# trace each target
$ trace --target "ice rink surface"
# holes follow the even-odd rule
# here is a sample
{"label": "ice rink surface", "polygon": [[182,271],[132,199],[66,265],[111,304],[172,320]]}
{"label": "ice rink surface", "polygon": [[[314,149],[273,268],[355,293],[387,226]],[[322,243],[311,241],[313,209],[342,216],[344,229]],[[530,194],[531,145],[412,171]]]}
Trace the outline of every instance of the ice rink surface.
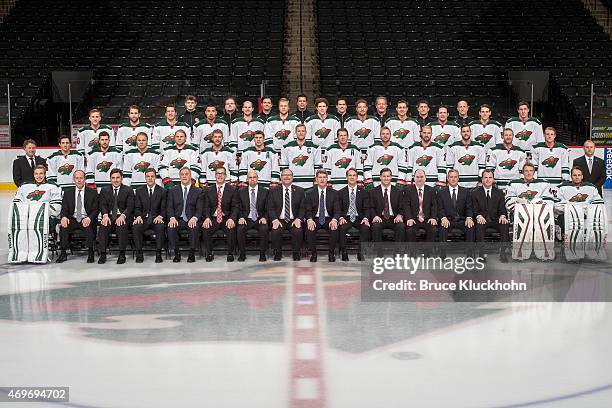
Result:
{"label": "ice rink surface", "polygon": [[[103,267],[85,264],[84,257],[71,257],[65,264],[6,265],[7,239],[0,246],[0,386],[70,386],[70,403],[40,403],[0,404],[4,406],[95,407],[292,407],[368,408],[375,407],[612,407],[612,304],[603,302],[549,303],[361,302],[360,266],[352,253],[350,262],[327,263],[325,256],[314,266],[306,260],[259,263],[253,254],[243,263],[226,263],[223,256],[212,262],[154,264],[151,256],[138,266],[128,253],[128,264],[117,266],[114,254]],[[0,206],[7,209],[11,194],[2,192]],[[612,193],[605,196],[608,213],[612,215]],[[6,237],[6,212],[0,219],[2,235]]]}

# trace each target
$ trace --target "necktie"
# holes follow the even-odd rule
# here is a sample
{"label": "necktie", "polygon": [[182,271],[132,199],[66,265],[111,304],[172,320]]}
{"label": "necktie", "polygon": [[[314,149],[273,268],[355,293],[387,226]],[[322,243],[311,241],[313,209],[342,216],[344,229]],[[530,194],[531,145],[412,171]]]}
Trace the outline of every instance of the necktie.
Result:
{"label": "necktie", "polygon": [[349,198],[349,205],[348,214],[351,222],[354,222],[356,218],[357,213],[356,206],[356,201],[355,190],[351,188],[351,192]]}
{"label": "necktie", "polygon": [[82,194],[82,190],[78,190],[77,198],[76,203],[76,221],[80,223],[82,221],[83,217],[83,209]]}
{"label": "necktie", "polygon": [[591,156],[588,161],[588,167],[589,173],[592,173],[593,158]]}
{"label": "necktie", "polygon": [[422,189],[419,189],[418,193],[419,201],[419,211],[418,218],[420,222],[423,222],[424,220],[423,201],[423,196]]}
{"label": "necktie", "polygon": [[153,188],[149,188],[149,198],[148,207],[147,218],[151,215],[152,201]]}
{"label": "necktie", "polygon": [[324,191],[322,190],[320,195],[319,206],[319,215],[318,220],[320,225],[323,225],[325,222],[325,198]]}
{"label": "necktie", "polygon": [[290,197],[289,188],[285,188],[284,205],[284,210],[285,220],[288,224],[289,223],[291,214],[290,211],[291,208],[290,203]]}
{"label": "necktie", "polygon": [[250,200],[250,211],[249,218],[254,221],[258,220],[257,219],[257,217],[256,200],[255,189],[251,189]]}
{"label": "necktie", "polygon": [[186,212],[187,205],[188,191],[188,187],[186,186],[184,186],[183,201],[183,207],[181,216],[184,221],[187,222],[188,220]]}
{"label": "necktie", "polygon": [[456,208],[457,201],[456,190],[454,187],[452,190],[452,199],[453,207]]}
{"label": "necktie", "polygon": [[486,190],[486,201],[487,207],[489,207],[490,201],[490,190]]}
{"label": "necktie", "polygon": [[114,190],[114,195],[113,212],[113,216],[116,217],[117,217],[119,212],[118,205],[118,190],[116,187]]}
{"label": "necktie", "polygon": [[33,157],[31,157],[30,160],[30,162],[32,170],[33,171],[35,167],[35,162]]}
{"label": "necktie", "polygon": [[216,220],[218,224],[220,224],[222,220],[222,216],[223,216],[221,207],[222,197],[222,189],[220,186],[218,189],[217,197],[217,201]]}
{"label": "necktie", "polygon": [[384,202],[383,213],[383,218],[387,221],[390,217],[389,200],[388,191],[385,187],[383,197]]}

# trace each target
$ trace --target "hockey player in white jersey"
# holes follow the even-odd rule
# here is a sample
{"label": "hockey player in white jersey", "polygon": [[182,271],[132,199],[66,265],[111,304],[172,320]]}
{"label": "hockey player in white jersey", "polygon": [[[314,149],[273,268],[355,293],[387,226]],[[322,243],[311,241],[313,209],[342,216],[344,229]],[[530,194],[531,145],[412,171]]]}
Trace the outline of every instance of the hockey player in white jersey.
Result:
{"label": "hockey player in white jersey", "polygon": [[568,181],[570,165],[569,160],[569,150],[564,144],[556,142],[556,129],[552,127],[547,127],[544,132],[545,142],[534,144],[532,154],[532,163],[534,164],[538,178],[546,181],[554,185],[558,185],[563,181]]}
{"label": "hockey player in white jersey", "polygon": [[191,128],[189,124],[179,121],[177,118],[176,106],[172,105],[167,105],[165,108],[165,119],[159,122],[154,126],[152,139],[150,142],[152,149],[162,153],[167,147],[174,146],[175,142],[174,138],[177,131],[182,130],[187,137],[187,144],[192,144],[192,139]]}
{"label": "hockey player in white jersey", "polygon": [[335,142],[334,139],[340,126],[340,121],[336,116],[328,113],[328,108],[329,104],[327,99],[323,98],[317,98],[315,101],[316,113],[307,118],[305,122],[307,129],[308,138],[315,146],[323,148],[325,150]]}
{"label": "hockey player in white jersey", "polygon": [[508,212],[512,213],[516,204],[527,203],[554,203],[554,199],[550,184],[544,180],[535,177],[535,167],[529,163],[525,163],[522,168],[522,178],[512,180],[506,190],[505,195],[505,202]]}
{"label": "hockey player in white jersey", "polygon": [[113,129],[107,125],[101,124],[102,114],[100,110],[96,109],[91,109],[89,112],[89,125],[79,129],[77,135],[77,151],[83,155],[87,159],[94,152],[99,151],[99,136],[101,132],[106,132],[109,136],[110,146],[115,146],[115,137]]}
{"label": "hockey player in white jersey", "polygon": [[266,122],[264,130],[266,146],[270,146],[279,156],[285,144],[294,141],[295,127],[302,122],[295,116],[289,114],[289,100],[285,98],[280,98],[278,104],[279,114],[270,116]]}
{"label": "hockey player in white jersey", "polygon": [[212,145],[200,154],[200,161],[201,171],[199,180],[201,189],[209,186],[216,182],[216,177],[215,173],[216,169],[223,167],[229,177],[225,179],[232,183],[236,183],[238,179],[238,171],[234,151],[227,146],[224,146],[224,136],[221,129],[215,129],[212,133],[211,139]]}
{"label": "hockey player in white jersey", "polygon": [[[123,168],[124,177],[123,182],[125,185],[130,186],[135,190],[140,187],[146,185],[146,171],[151,168],[157,172],[159,164],[159,154],[148,147],[148,136],[146,132],[139,132],[136,137],[136,148],[131,149],[124,153]],[[161,184],[161,180],[158,179],[158,184]]]}
{"label": "hockey player in white jersey", "polygon": [[380,131],[380,141],[376,142],[368,151],[367,158],[364,164],[364,186],[368,189],[372,189],[380,185],[380,171],[386,167],[391,170],[392,181],[397,187],[402,188],[406,185],[406,175],[407,169],[406,156],[407,152],[398,144],[391,142],[391,131],[387,126],[383,126]]}
{"label": "hockey player in white jersey", "polygon": [[486,154],[483,145],[472,140],[471,128],[468,124],[461,126],[461,140],[450,145],[447,149],[446,161],[448,170],[453,169],[458,170],[460,177],[460,183],[463,187],[470,188],[476,187],[482,173],[485,169],[486,165]]}
{"label": "hockey player in white jersey", "polygon": [[110,135],[106,132],[99,133],[99,150],[91,154],[87,160],[86,169],[86,182],[88,187],[97,188],[98,192],[104,187],[111,184],[110,177],[111,170],[115,168],[121,169],[123,164],[123,154],[115,147],[110,145]]}
{"label": "hockey player in white jersey", "polygon": [[580,167],[575,166],[571,170],[571,181],[565,181],[555,187],[554,199],[555,203],[555,213],[561,215],[564,213],[566,203],[581,203],[585,205],[594,204],[603,204],[604,202],[595,186],[588,182],[583,181],[584,176]]}
{"label": "hockey player in white jersey", "polygon": [[126,152],[130,150],[136,149],[136,138],[138,133],[142,132],[146,133],[149,140],[151,140],[153,128],[154,127],[140,120],[141,112],[139,105],[131,105],[128,109],[128,121],[120,125],[117,131],[116,140],[116,146],[119,151]]}
{"label": "hockey player in white jersey", "polygon": [[169,189],[180,183],[180,170],[183,168],[190,168],[193,179],[193,184],[198,179],[201,171],[199,154],[197,148],[193,145],[187,143],[187,133],[180,129],[175,132],[174,136],[175,144],[166,148],[161,155],[159,162],[159,175],[165,188]]}
{"label": "hockey player in white jersey", "polygon": [[47,159],[48,172],[47,175],[47,182],[58,186],[62,191],[73,184],[73,175],[76,170],[85,170],[83,156],[75,150],[71,149],[71,137],[64,135],[59,137],[59,150],[51,154]]}
{"label": "hockey player in white jersey", "polygon": [[221,130],[223,137],[223,144],[233,150],[236,148],[235,142],[229,139],[229,126],[227,122],[221,118],[217,116],[217,110],[215,106],[210,103],[206,105],[204,113],[205,117],[194,126],[193,144],[198,147],[200,154],[212,146],[211,136],[215,130]]}
{"label": "hockey player in white jersey", "polygon": [[56,219],[59,215],[61,209],[62,197],[62,192],[56,185],[49,183],[46,179],[46,170],[44,165],[37,165],[34,170],[34,182],[30,183],[24,183],[19,187],[13,200],[13,202],[28,204],[47,202],[50,204],[49,216]]}
{"label": "hockey player in white jersey", "polygon": [[512,130],[508,128],[503,130],[502,143],[494,146],[490,149],[486,167],[488,169],[494,171],[497,187],[505,191],[511,181],[520,178],[522,169],[527,159],[525,151],[519,147],[513,144],[514,139],[514,135]]}
{"label": "hockey player in white jersey", "polygon": [[243,152],[239,168],[239,181],[241,185],[247,186],[247,175],[250,170],[255,170],[258,174],[258,184],[263,187],[273,187],[278,184],[280,175],[279,166],[279,159],[273,148],[265,145],[265,134],[261,131],[256,131],[254,137],[254,146],[248,149]]}
{"label": "hockey player in white jersey", "polygon": [[252,101],[243,101],[242,109],[243,115],[236,118],[232,121],[231,128],[231,132],[232,146],[236,146],[236,151],[238,163],[239,163],[239,159],[243,151],[254,146],[253,140],[255,131],[263,131],[265,126],[265,118],[258,116],[253,116],[254,109]]}
{"label": "hockey player in white jersey", "polygon": [[530,110],[528,101],[520,101],[517,106],[518,116],[509,118],[504,127],[512,129],[514,134],[514,144],[526,151],[528,157],[530,157],[533,146],[544,141],[543,129],[540,120],[534,117],[530,117],[529,114]]}
{"label": "hockey player in white jersey", "polygon": [[446,164],[444,158],[444,151],[442,146],[432,142],[432,130],[430,125],[425,125],[421,127],[420,136],[421,141],[412,145],[408,152],[406,179],[407,184],[413,183],[414,179],[414,172],[418,169],[423,169],[426,177],[426,184],[432,186],[443,187],[446,183]]}
{"label": "hockey player in white jersey", "polygon": [[346,129],[342,128],[337,131],[337,142],[329,147],[325,153],[323,168],[328,172],[330,183],[334,189],[339,190],[347,186],[346,171],[351,168],[356,169],[358,184],[363,187],[363,165],[359,149],[352,145],[349,141],[349,135]]}
{"label": "hockey player in white jersey", "polygon": [[374,116],[368,116],[368,103],[363,99],[356,100],[356,116],[352,116],[347,119],[345,123],[345,128],[348,130],[351,144],[361,150],[364,161],[367,154],[367,150],[372,146],[376,140],[379,140],[380,130],[380,121]]}
{"label": "hockey player in white jersey", "polygon": [[386,126],[391,130],[391,142],[400,145],[402,148],[407,149],[414,144],[420,142],[420,126],[416,120],[408,117],[408,103],[404,100],[398,100],[396,108],[396,115],[391,117],[386,122]]}
{"label": "hockey player in white jersey", "polygon": [[287,168],[293,172],[294,178],[294,184],[305,189],[313,187],[315,180],[316,171],[322,168],[321,149],[317,147],[314,143],[308,140],[307,133],[307,126],[304,124],[298,124],[295,130],[295,140],[285,145],[281,153],[279,170],[281,171]]}
{"label": "hockey player in white jersey", "polygon": [[473,140],[483,145],[487,153],[494,145],[502,143],[502,135],[503,129],[502,124],[497,121],[491,119],[492,111],[491,107],[486,104],[481,104],[479,112],[479,120],[476,120],[469,123],[471,129],[472,139]]}
{"label": "hockey player in white jersey", "polygon": [[437,120],[433,121],[429,123],[432,129],[432,141],[437,144],[443,147],[446,154],[447,147],[460,140],[460,127],[456,122],[448,120],[449,115],[447,106],[439,105],[437,112]]}

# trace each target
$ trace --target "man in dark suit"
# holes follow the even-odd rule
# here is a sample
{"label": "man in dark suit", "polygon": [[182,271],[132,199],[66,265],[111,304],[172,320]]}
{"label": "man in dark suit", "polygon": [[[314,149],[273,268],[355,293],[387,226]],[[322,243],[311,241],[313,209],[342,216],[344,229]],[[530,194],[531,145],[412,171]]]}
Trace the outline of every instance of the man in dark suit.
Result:
{"label": "man in dark suit", "polygon": [[260,251],[259,262],[267,261],[266,254],[268,248],[269,228],[268,217],[266,207],[268,192],[267,188],[258,186],[258,173],[252,170],[247,173],[247,178],[248,186],[239,190],[239,216],[237,230],[237,236],[239,252],[238,262],[242,262],[246,260],[246,235],[248,230],[257,230],[259,235],[259,245]]}
{"label": "man in dark suit", "polygon": [[60,214],[60,226],[59,235],[61,252],[56,262],[61,263],[67,260],[67,255],[66,251],[69,247],[70,235],[72,231],[77,230],[83,231],[86,239],[86,244],[88,248],[88,254],[87,263],[94,263],[94,250],[95,228],[99,211],[98,194],[96,189],[85,187],[85,174],[83,170],[76,170],[73,175],[75,186],[67,188],[64,192],[62,202],[62,206]]}
{"label": "man in dark suit", "polygon": [[603,197],[602,189],[606,179],[606,172],[604,160],[595,156],[595,145],[593,141],[587,140],[584,144],[584,149],[585,155],[578,158],[573,161],[573,167],[580,167],[584,176],[583,181],[589,182],[595,185],[601,197]]}
{"label": "man in dark suit", "polygon": [[403,242],[405,235],[403,200],[403,192],[396,187],[391,185],[391,170],[388,168],[382,168],[380,174],[381,184],[372,190],[369,194],[371,205],[371,229],[372,237],[374,242],[382,242],[382,237],[384,229],[389,229],[394,230],[395,242]]}
{"label": "man in dark suit", "polygon": [[[370,207],[369,195],[366,190],[358,188],[358,174],[355,168],[351,168],[346,171],[347,181],[347,186],[339,190],[340,208],[341,214],[339,220],[339,245],[343,262],[349,260],[346,248],[346,236],[351,227],[356,228],[359,232],[359,236],[360,244],[364,242],[368,242],[370,237],[370,225],[369,221]],[[361,247],[356,254],[359,261],[363,260]]]}
{"label": "man in dark suit", "polygon": [[159,263],[164,262],[161,253],[165,239],[165,223],[164,218],[166,215],[166,190],[160,186],[156,184],[156,171],[150,168],[145,171],[145,177],[146,185],[139,188],[135,191],[135,205],[133,227],[133,234],[136,251],[136,263],[141,263],[144,261],[143,252],[143,235],[146,230],[151,230],[155,233],[156,247],[156,254],[155,263]]}
{"label": "man in dark suit", "polygon": [[100,192],[99,199],[100,212],[102,216],[98,233],[98,241],[100,256],[98,260],[98,264],[104,264],[106,261],[106,252],[108,245],[109,234],[114,231],[117,234],[119,243],[119,252],[117,264],[122,264],[126,262],[125,252],[128,240],[128,230],[133,221],[134,201],[134,194],[132,188],[123,184],[123,174],[120,169],[114,168],[110,172],[111,185],[103,188]]}
{"label": "man in dark suit", "polygon": [[426,242],[433,242],[435,237],[437,222],[437,200],[436,193],[432,187],[425,184],[426,178],[424,170],[419,169],[414,172],[414,185],[410,185],[404,193],[404,209],[407,228],[406,233],[408,242],[416,242],[417,231],[422,228],[426,233]]}
{"label": "man in dark suit", "polygon": [[172,187],[167,193],[166,212],[167,210],[168,227],[167,231],[169,244],[169,248],[173,248],[175,255],[172,261],[177,263],[181,261],[181,256],[178,244],[179,232],[186,229],[189,231],[189,254],[187,262],[191,263],[195,261],[195,251],[199,241],[199,223],[203,213],[203,207],[206,206],[206,196],[202,190],[192,185],[192,177],[190,168],[184,168],[179,171],[180,180],[180,184]]}
{"label": "man in dark suit", "polygon": [[221,230],[226,234],[227,240],[227,262],[233,262],[234,258],[233,254],[235,246],[236,236],[236,225],[239,209],[237,189],[233,186],[226,182],[226,170],[223,166],[215,170],[216,183],[204,190],[209,204],[204,209],[203,235],[206,249],[206,262],[211,262],[214,258],[212,237],[216,231]]}
{"label": "man in dark suit", "polygon": [[16,158],[13,163],[13,179],[16,186],[19,187],[24,183],[29,182],[34,182],[33,172],[35,167],[38,165],[43,165],[47,168],[46,159],[36,155],[36,151],[37,145],[35,141],[31,139],[26,139],[23,144],[23,147],[25,154]]}
{"label": "man in dark suit", "polygon": [[439,191],[437,195],[437,201],[438,217],[440,221],[438,229],[440,242],[447,242],[449,232],[453,229],[460,229],[465,235],[465,242],[474,242],[474,226],[472,204],[472,200],[468,189],[459,185],[459,172],[454,169],[448,171],[447,178],[448,186]]}
{"label": "man in dark suit", "polygon": [[324,229],[329,232],[328,247],[328,258],[329,262],[335,262],[335,248],[338,241],[338,220],[340,216],[340,204],[337,191],[332,188],[327,186],[328,182],[328,176],[325,170],[319,169],[316,173],[316,179],[317,187],[310,190],[306,196],[305,209],[305,213],[307,228],[306,232],[308,245],[311,253],[310,262],[317,262],[316,238],[317,230]]}
{"label": "man in dark suit", "polygon": [[299,261],[301,257],[300,254],[303,238],[302,222],[305,215],[305,195],[304,190],[300,187],[293,185],[293,172],[289,169],[284,169],[281,173],[281,186],[270,190],[268,194],[268,214],[269,218],[272,222],[271,239],[274,252],[274,260],[279,262],[282,258],[282,250],[281,248],[283,231],[288,230],[291,232],[291,237],[293,257],[293,261]]}
{"label": "man in dark suit", "polygon": [[499,189],[493,187],[494,181],[494,175],[492,170],[485,170],[482,174],[482,186],[475,188],[471,193],[472,198],[473,214],[476,218],[475,231],[475,237],[477,242],[483,242],[486,228],[493,228],[500,233],[502,242],[509,242],[509,220],[508,220],[504,193]]}

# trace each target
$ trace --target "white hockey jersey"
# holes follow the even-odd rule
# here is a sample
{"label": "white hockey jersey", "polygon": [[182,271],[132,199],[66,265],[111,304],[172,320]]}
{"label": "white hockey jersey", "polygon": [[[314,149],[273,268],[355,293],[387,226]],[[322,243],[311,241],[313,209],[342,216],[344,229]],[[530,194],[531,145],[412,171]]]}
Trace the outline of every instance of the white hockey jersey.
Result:
{"label": "white hockey jersey", "polygon": [[516,204],[527,202],[542,202],[553,203],[554,201],[551,189],[552,186],[547,182],[543,180],[537,179],[532,180],[530,183],[526,183],[524,179],[517,179],[510,182],[505,192],[505,200],[507,211],[513,211]]}
{"label": "white hockey jersey", "polygon": [[339,190],[343,188],[347,185],[346,176],[346,171],[351,168],[356,168],[358,175],[358,181],[363,183],[363,165],[361,159],[361,154],[359,149],[349,143],[347,147],[343,149],[337,144],[333,144],[327,149],[324,161],[323,167],[328,173],[330,183],[334,189]]}
{"label": "white hockey jersey", "polygon": [[200,156],[200,161],[201,171],[199,179],[200,184],[202,187],[205,183],[212,184],[216,182],[215,173],[216,169],[223,167],[226,171],[226,181],[235,182],[238,180],[238,170],[234,151],[228,147],[225,146],[217,152],[211,147],[203,151]]}
{"label": "white hockey jersey", "polygon": [[99,192],[102,188],[111,184],[110,179],[110,171],[115,168],[122,169],[123,165],[123,156],[121,152],[114,147],[109,147],[107,152],[95,151],[88,157],[86,168],[86,183],[90,186],[95,186]]}
{"label": "white hockey jersey", "polygon": [[232,146],[236,146],[236,152],[240,153],[249,148],[254,146],[253,138],[256,131],[264,131],[265,121],[259,117],[254,117],[249,123],[241,116],[233,120],[231,126],[231,132]]}
{"label": "white hockey jersey", "polygon": [[559,184],[570,179],[569,149],[562,143],[555,143],[552,148],[547,147],[545,143],[538,143],[533,146],[531,162],[535,165],[537,177],[555,185]]}
{"label": "white hockey jersey", "polygon": [[323,121],[317,114],[309,116],[305,121],[305,124],[307,128],[307,137],[315,146],[327,148],[335,143],[337,131],[340,127],[340,121],[336,116],[329,114]]}
{"label": "white hockey jersey", "polygon": [[147,134],[148,138],[148,144],[152,146],[152,136],[153,126],[146,123],[141,123],[136,127],[131,126],[129,122],[127,122],[120,125],[117,131],[116,138],[116,146],[119,151],[126,152],[137,148],[136,143],[136,138],[137,134],[143,132]]}
{"label": "white hockey jersey", "polygon": [[272,147],[266,147],[260,151],[253,147],[243,151],[239,169],[239,181],[247,184],[247,172],[254,169],[259,175],[259,186],[268,187],[271,182],[278,183],[280,175],[279,166],[279,161],[278,156]]}
{"label": "white hockey jersey", "polygon": [[295,127],[302,122],[294,115],[288,115],[287,120],[282,120],[278,114],[270,117],[265,124],[265,131],[266,146],[269,146],[273,148],[274,152],[280,155],[282,148],[288,143],[294,141]]}
{"label": "white hockey jersey", "polygon": [[227,147],[233,150],[236,148],[235,141],[230,140],[229,131],[229,127],[226,121],[220,118],[216,118],[214,122],[211,124],[205,119],[200,121],[194,125],[193,137],[192,144],[198,147],[200,154],[212,146],[211,138],[213,130],[220,130],[223,134],[223,144]]}
{"label": "white hockey jersey", "polygon": [[490,149],[486,168],[494,171],[494,175],[497,187],[505,191],[510,182],[521,177],[522,173],[522,168],[526,161],[526,154],[524,150],[514,144],[510,150],[506,149],[503,144],[498,144]]}
{"label": "white hockey jersey", "polygon": [[[147,169],[151,168],[158,171],[159,163],[159,154],[155,151],[148,149],[142,154],[138,149],[131,149],[124,153],[123,167],[124,179],[123,184],[130,186],[135,190],[137,188],[146,184],[145,173]],[[160,179],[159,173],[156,178]]]}
{"label": "white hockey jersey", "polygon": [[427,148],[423,147],[421,143],[416,143],[409,149],[408,153],[406,179],[407,183],[412,183],[413,179],[414,171],[421,169],[425,170],[426,180],[426,184],[432,186],[437,186],[445,185],[446,181],[446,164],[444,158],[444,151],[443,147],[435,143],[431,143]]}
{"label": "white hockey jersey", "polygon": [[367,116],[365,120],[361,120],[356,116],[350,116],[345,123],[345,127],[348,131],[349,137],[349,142],[358,149],[363,152],[373,146],[375,141],[380,140],[380,122],[375,116]]}
{"label": "white hockey jersey", "polygon": [[60,214],[62,201],[62,193],[60,188],[53,184],[45,183],[41,184],[31,183],[24,183],[19,187],[13,200],[13,202],[23,203],[25,204],[36,203],[49,202],[49,216],[56,219]]}
{"label": "white hockey jersey", "polygon": [[411,118],[401,121],[396,115],[387,120],[385,124],[391,130],[391,142],[396,143],[406,150],[416,143],[420,143],[420,126],[417,121]]}
{"label": "white hockey jersey", "polygon": [[377,187],[380,183],[380,171],[384,168],[390,168],[392,175],[392,182],[397,183],[401,186],[406,185],[406,180],[407,164],[406,160],[407,152],[399,144],[391,143],[387,146],[383,146],[381,142],[376,142],[368,151],[367,158],[364,164],[364,184],[369,188]]}
{"label": "white hockey jersey", "polygon": [[535,144],[544,142],[544,137],[541,123],[537,118],[531,117],[524,123],[517,117],[510,117],[507,121],[504,127],[512,129],[514,134],[514,140],[513,144],[523,149],[528,155],[531,153],[532,149]]}
{"label": "white hockey jersey", "polygon": [[575,203],[581,203],[585,205],[594,204],[603,204],[604,202],[595,186],[592,183],[584,182],[578,186],[570,182],[564,182],[554,188],[555,214],[563,214],[565,211],[565,206],[568,202]]}
{"label": "white hockey jersey", "polygon": [[153,129],[153,133],[152,139],[149,143],[152,149],[162,153],[167,148],[175,145],[174,136],[175,132],[180,129],[186,133],[187,137],[186,144],[193,144],[193,138],[191,132],[191,127],[186,123],[182,122],[178,122],[174,125],[169,125],[165,119],[156,124]]}
{"label": "white hockey jersey", "polygon": [[47,176],[47,182],[55,185],[62,189],[62,190],[70,186],[74,185],[73,177],[74,171],[81,170],[85,171],[83,156],[75,150],[70,150],[69,155],[64,155],[60,149],[50,155],[47,159],[47,165],[48,169]]}
{"label": "white hockey jersey", "polygon": [[466,147],[461,141],[451,144],[447,149],[446,161],[448,170],[454,169],[459,172],[459,184],[464,187],[469,188],[473,188],[477,186],[480,177],[486,166],[486,158],[485,149],[482,144],[472,141]]}
{"label": "white hockey jersey", "polygon": [[460,126],[456,122],[448,120],[445,125],[441,125],[439,121],[435,120],[428,124],[432,129],[432,142],[437,144],[444,148],[446,154],[446,148],[461,139],[460,134]]}
{"label": "white hockey jersey", "polygon": [[179,150],[175,145],[166,148],[160,158],[159,163],[159,175],[162,180],[163,185],[169,188],[176,184],[180,183],[180,170],[185,167],[190,169],[192,172],[192,180],[199,180],[201,169],[200,164],[200,160],[197,148],[194,146],[186,143],[183,148]]}
{"label": "white hockey jersey", "polygon": [[494,120],[490,120],[484,125],[480,120],[469,122],[472,139],[484,146],[486,152],[497,144],[502,143],[502,138],[503,128],[502,124]]}
{"label": "white hockey jersey", "polygon": [[77,151],[86,157],[89,157],[92,153],[100,150],[99,145],[99,135],[102,131],[109,133],[110,139],[109,146],[111,147],[116,145],[114,130],[110,126],[102,124],[96,131],[90,126],[85,126],[79,129],[77,135]]}
{"label": "white hockey jersey", "polygon": [[313,187],[314,183],[316,170],[321,169],[322,165],[321,150],[313,143],[307,140],[301,147],[296,140],[285,145],[281,153],[279,168],[281,172],[285,169],[290,169],[293,173],[294,179],[293,183],[305,189]]}

